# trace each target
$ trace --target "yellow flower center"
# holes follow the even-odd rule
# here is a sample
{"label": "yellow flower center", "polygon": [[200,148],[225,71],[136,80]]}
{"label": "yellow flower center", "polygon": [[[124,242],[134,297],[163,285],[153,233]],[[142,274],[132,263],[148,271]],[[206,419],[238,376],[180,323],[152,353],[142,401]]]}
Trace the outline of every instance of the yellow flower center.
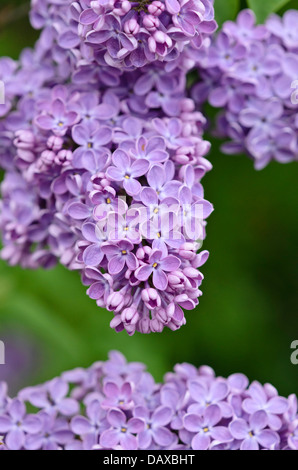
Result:
{"label": "yellow flower center", "polygon": [[154,263],[153,266],[154,269],[157,268],[158,264],[156,263]]}

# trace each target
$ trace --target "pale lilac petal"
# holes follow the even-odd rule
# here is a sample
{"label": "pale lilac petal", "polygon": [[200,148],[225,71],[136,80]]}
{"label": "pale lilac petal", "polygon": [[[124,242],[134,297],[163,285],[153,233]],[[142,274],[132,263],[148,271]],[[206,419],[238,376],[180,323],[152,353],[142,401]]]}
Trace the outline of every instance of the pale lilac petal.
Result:
{"label": "pale lilac petal", "polygon": [[272,448],[271,447],[276,445],[279,441],[279,439],[278,434],[272,431],[268,430],[263,430],[257,437],[257,439],[260,445],[265,448],[268,449]]}
{"label": "pale lilac petal", "polygon": [[167,425],[170,421],[173,413],[171,408],[166,406],[162,406],[155,410],[152,417],[152,421],[157,425],[159,426],[163,426]]}
{"label": "pale lilac petal", "polygon": [[7,447],[11,450],[20,450],[23,448],[25,441],[25,436],[23,432],[20,428],[17,428],[8,433],[6,437],[6,443]]}
{"label": "pale lilac petal", "polygon": [[208,435],[204,434],[198,434],[193,438],[192,442],[192,446],[193,450],[199,450],[204,451],[208,449],[210,445],[210,438]]}
{"label": "pale lilac petal", "polygon": [[83,260],[86,265],[94,267],[98,266],[101,262],[104,256],[104,254],[99,246],[94,244],[95,245],[91,245],[84,250],[83,256]]}
{"label": "pale lilac petal", "polygon": [[249,433],[249,428],[247,422],[242,419],[241,419],[233,421],[229,426],[229,429],[233,437],[238,440],[241,440],[246,439]]}
{"label": "pale lilac petal", "polygon": [[139,193],[141,189],[141,185],[139,181],[135,179],[131,178],[127,179],[124,179],[123,186],[127,193],[131,196],[135,196]]}
{"label": "pale lilac petal", "polygon": [[178,270],[180,266],[181,262],[177,257],[170,255],[162,260],[160,265],[161,265],[162,270],[169,272],[172,272]]}
{"label": "pale lilac petal", "polygon": [[125,426],[126,422],[126,418],[125,414],[122,411],[114,409],[108,412],[108,420],[111,425],[115,427],[119,427],[120,428]]}
{"label": "pale lilac petal", "polygon": [[71,428],[74,433],[78,435],[83,435],[88,433],[92,431],[92,427],[89,421],[85,417],[81,416],[77,416],[73,418],[71,422]]}
{"label": "pale lilac petal", "polygon": [[148,279],[152,273],[153,269],[152,266],[148,265],[144,265],[137,269],[135,273],[136,278],[141,281],[145,281],[148,280]]}
{"label": "pale lilac petal", "polygon": [[107,430],[103,432],[100,437],[100,445],[104,448],[108,449],[112,449],[116,447],[118,445],[119,441],[119,431],[117,430]]}
{"label": "pale lilac petal", "polygon": [[121,433],[120,436],[120,443],[124,450],[137,450],[138,446],[137,438],[131,434],[127,432],[125,433]]}
{"label": "pale lilac petal", "polygon": [[165,447],[165,448],[171,445],[174,440],[174,436],[169,429],[168,429],[164,427],[157,427],[159,428],[154,428],[152,431],[153,438],[156,443],[160,446]]}
{"label": "pale lilac petal", "polygon": [[165,273],[160,269],[154,269],[153,272],[153,283],[156,289],[163,291],[166,290],[166,289],[168,285],[168,279]]}

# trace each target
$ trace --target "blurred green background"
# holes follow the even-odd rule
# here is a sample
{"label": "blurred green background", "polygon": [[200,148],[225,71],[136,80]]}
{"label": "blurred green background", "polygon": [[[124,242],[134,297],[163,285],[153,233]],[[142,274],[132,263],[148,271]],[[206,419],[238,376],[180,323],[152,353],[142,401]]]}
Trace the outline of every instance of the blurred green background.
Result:
{"label": "blurred green background", "polygon": [[[213,141],[213,149],[209,157],[215,168],[205,179],[206,198],[214,203],[216,209],[208,223],[208,236],[204,248],[210,250],[211,256],[204,270],[203,297],[197,310],[187,313],[187,325],[177,332],[168,331],[148,336],[137,334],[131,338],[124,333],[117,334],[108,327],[112,314],[99,308],[86,295],[78,274],[67,271],[61,267],[49,272],[44,271],[32,272],[9,267],[0,261],[0,339],[7,343],[7,366],[0,366],[0,379],[7,379],[14,391],[20,387],[49,379],[66,369],[90,365],[93,361],[105,359],[109,350],[118,348],[131,360],[144,361],[157,380],[177,362],[187,361],[196,365],[207,364],[213,367],[219,375],[226,375],[238,371],[262,382],[272,382],[282,394],[298,393],[298,367],[290,364],[291,342],[298,339],[298,275],[297,252],[298,228],[297,212],[298,202],[298,164],[283,165],[272,163],[262,172],[256,172],[250,160],[243,156],[231,157],[220,154],[218,142]],[[23,1],[0,0],[0,55],[9,55],[17,58],[22,48],[33,44],[37,34],[30,28]],[[246,4],[237,0],[215,0],[218,22],[234,18],[238,10]],[[295,6],[295,2],[263,0],[261,12],[255,7],[261,21],[267,4],[266,13],[274,8]],[[252,7],[261,3],[250,0]]]}

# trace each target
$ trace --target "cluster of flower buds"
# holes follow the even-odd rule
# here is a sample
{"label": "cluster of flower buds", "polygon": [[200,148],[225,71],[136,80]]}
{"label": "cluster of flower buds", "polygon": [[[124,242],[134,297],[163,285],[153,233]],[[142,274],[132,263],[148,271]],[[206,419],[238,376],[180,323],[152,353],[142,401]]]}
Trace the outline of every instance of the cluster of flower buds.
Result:
{"label": "cluster of flower buds", "polygon": [[[199,368],[189,364],[176,364],[173,373],[167,373],[163,384],[157,384],[141,363],[127,363],[121,353],[112,351],[107,362],[99,362],[87,369],[78,368],[39,386],[22,389],[16,398],[12,399],[8,396],[6,383],[0,382],[0,450],[184,450],[298,450],[298,431],[297,398],[293,394],[287,399],[279,396],[277,390],[270,384],[262,385],[258,382],[250,383],[244,374],[233,374],[227,378],[217,377],[212,369],[206,366]],[[35,414],[28,414],[27,405],[36,409]]]}
{"label": "cluster of flower buds", "polygon": [[264,25],[256,25],[253,11],[245,10],[240,13],[236,22],[227,21],[214,39],[211,47],[197,54],[198,67],[202,80],[194,87],[192,96],[200,105],[207,100],[214,107],[223,109],[218,118],[216,134],[221,137],[232,139],[221,147],[225,153],[234,154],[245,152],[253,159],[256,169],[263,169],[272,159],[284,164],[298,159],[298,121],[297,117],[298,95],[298,36],[297,31],[298,13],[295,9],[287,11],[282,19],[276,15],[270,16]]}

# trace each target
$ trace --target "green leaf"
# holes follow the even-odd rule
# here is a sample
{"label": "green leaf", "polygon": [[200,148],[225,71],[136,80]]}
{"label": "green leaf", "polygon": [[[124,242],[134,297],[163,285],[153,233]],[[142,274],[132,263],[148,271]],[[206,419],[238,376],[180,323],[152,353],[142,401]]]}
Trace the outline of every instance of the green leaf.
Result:
{"label": "green leaf", "polygon": [[215,0],[215,5],[214,3],[216,21],[218,22],[219,26],[221,26],[225,21],[230,20],[234,20],[240,8],[240,0]]}
{"label": "green leaf", "polygon": [[271,13],[276,12],[282,8],[289,3],[290,0],[248,0],[248,4],[250,8],[254,11],[257,17],[258,22],[263,23],[266,19],[270,14]]}

